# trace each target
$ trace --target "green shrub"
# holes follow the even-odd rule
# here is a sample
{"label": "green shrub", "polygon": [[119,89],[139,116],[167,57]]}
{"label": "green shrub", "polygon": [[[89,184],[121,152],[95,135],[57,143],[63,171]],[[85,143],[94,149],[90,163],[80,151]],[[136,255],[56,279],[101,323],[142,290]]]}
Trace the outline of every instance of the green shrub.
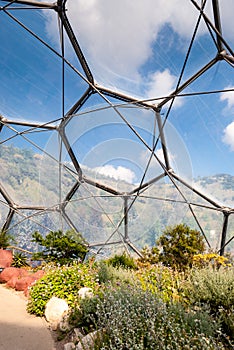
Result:
{"label": "green shrub", "polygon": [[104,330],[104,336],[102,341],[98,341],[95,349],[121,350],[126,349],[169,350],[191,349],[202,350],[207,349],[211,350],[224,349],[222,345],[218,340],[219,325],[215,323],[207,312],[203,311],[187,311],[179,304],[166,306],[166,304],[149,292],[125,287],[118,289],[106,291],[95,307],[96,307],[96,328]]}
{"label": "green shrub", "polygon": [[74,307],[78,302],[78,290],[82,287],[91,287],[94,291],[98,288],[98,284],[97,271],[93,267],[88,264],[75,264],[75,263],[71,266],[54,267],[48,270],[43,278],[36,282],[36,284],[31,287],[29,299],[27,307],[28,312],[39,316],[43,316],[46,304],[51,297],[54,296],[64,299],[68,302],[69,306]]}
{"label": "green shrub", "polygon": [[178,301],[180,297],[181,289],[181,285],[183,282],[184,278],[183,274],[173,270],[173,269],[166,267],[162,265],[152,265],[140,269],[136,273],[137,279],[140,283],[142,290],[149,291],[157,295],[165,302]]}
{"label": "green shrub", "polygon": [[100,301],[100,298],[102,298],[102,294],[100,292],[99,294],[95,296],[92,298],[85,298],[81,300],[80,299],[79,306],[73,309],[72,312],[69,317],[69,322],[72,327],[81,329],[84,333],[85,334],[95,329],[97,322],[97,305]]}
{"label": "green shrub", "polygon": [[119,255],[117,254],[107,260],[107,264],[117,268],[120,267],[127,269],[137,269],[137,266],[135,262],[133,257],[129,256],[124,252],[124,253]]}
{"label": "green shrub", "polygon": [[211,267],[214,269],[218,269],[222,266],[226,267],[231,266],[231,263],[229,263],[229,258],[224,256],[220,256],[219,254],[210,252],[211,253],[200,254],[194,255],[193,258],[193,267],[203,268],[206,267]]}
{"label": "green shrub", "polygon": [[114,285],[123,284],[132,284],[134,281],[134,271],[130,270],[120,267],[117,268],[107,264],[106,262],[102,261],[98,264],[98,274],[99,282],[105,284],[110,284]]}
{"label": "green shrub", "polygon": [[184,286],[184,292],[189,303],[193,305],[208,305],[213,315],[215,315],[216,319],[220,319],[222,322],[224,332],[231,336],[232,341],[234,338],[234,272],[234,267],[226,268],[221,267],[218,271],[210,267],[209,268],[199,269],[193,269],[190,274],[187,281]]}
{"label": "green shrub", "polygon": [[143,264],[157,264],[159,261],[159,249],[156,247],[150,247],[146,246],[141,250],[140,254],[141,252],[142,257],[138,259],[138,263]]}
{"label": "green shrub", "polygon": [[205,249],[205,245],[203,237],[199,231],[191,229],[185,224],[180,224],[175,226],[169,227],[166,228],[161,237],[157,240],[156,244],[160,246],[161,250],[159,254],[159,261],[163,263],[166,266],[181,270],[184,270],[192,266],[193,260],[193,256],[196,254],[203,253]]}
{"label": "green shrub", "polygon": [[44,249],[41,251],[33,254],[33,260],[43,260],[46,262],[54,262],[63,265],[69,264],[73,261],[83,261],[88,251],[87,244],[81,234],[73,230],[69,230],[65,232],[60,231],[52,231],[47,234],[45,238],[38,232],[36,230],[32,235],[32,241],[40,245]]}
{"label": "green shrub", "polygon": [[0,230],[0,249],[5,249],[9,247],[12,243],[13,241],[14,243],[14,237],[9,234],[5,231],[4,230]]}

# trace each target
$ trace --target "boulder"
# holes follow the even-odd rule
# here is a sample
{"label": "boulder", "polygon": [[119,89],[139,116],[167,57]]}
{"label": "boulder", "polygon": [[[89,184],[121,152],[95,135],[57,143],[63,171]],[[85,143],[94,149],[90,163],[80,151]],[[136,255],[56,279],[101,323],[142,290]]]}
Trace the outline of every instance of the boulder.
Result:
{"label": "boulder", "polygon": [[82,287],[78,292],[79,297],[82,299],[86,298],[90,298],[93,297],[93,292],[91,288],[86,287]]}
{"label": "boulder", "polygon": [[3,249],[0,249],[0,267],[3,268],[10,267],[12,263],[13,259],[13,256],[12,251]]}
{"label": "boulder", "polygon": [[27,299],[29,297],[30,287],[29,285],[28,287],[24,289],[24,294]]}
{"label": "boulder", "polygon": [[44,271],[40,270],[36,271],[38,272],[29,275],[30,278],[31,276],[31,282],[29,281],[30,283],[25,287],[24,292],[24,294],[27,298],[29,295],[30,287],[38,280],[43,277],[44,273]]}
{"label": "boulder", "polygon": [[14,289],[15,287],[16,282],[17,282],[19,277],[15,276],[13,276],[6,284],[7,287],[12,288]]}
{"label": "boulder", "polygon": [[20,269],[15,267],[8,267],[4,269],[0,274],[0,282],[5,283],[9,281],[12,277],[17,277],[17,279],[20,275]]}
{"label": "boulder", "polygon": [[28,270],[24,268],[22,268],[18,269],[20,270],[20,277],[25,277],[31,275],[31,272]]}
{"label": "boulder", "polygon": [[64,300],[56,297],[52,297],[47,303],[45,309],[45,316],[47,321],[49,322],[52,329],[52,330],[56,330],[60,322],[63,318],[64,315],[68,312],[69,308],[67,302]]}
{"label": "boulder", "polygon": [[15,284],[15,290],[18,291],[24,291],[28,289],[28,287],[32,285],[36,280],[34,276],[33,277],[33,273],[32,275],[25,276],[18,279]]}

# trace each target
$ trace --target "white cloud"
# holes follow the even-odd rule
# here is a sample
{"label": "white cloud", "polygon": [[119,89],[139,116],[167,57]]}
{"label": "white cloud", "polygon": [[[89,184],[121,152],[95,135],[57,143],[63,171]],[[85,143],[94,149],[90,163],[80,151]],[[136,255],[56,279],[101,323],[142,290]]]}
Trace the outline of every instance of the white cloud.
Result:
{"label": "white cloud", "polygon": [[148,60],[152,53],[152,46],[164,24],[169,23],[176,32],[185,37],[191,37],[198,13],[194,6],[186,0],[175,0],[171,1],[157,0],[136,1],[128,0],[123,1],[107,0],[94,0],[90,1],[82,0],[73,0],[68,3],[68,16],[85,52],[95,63],[99,62],[116,73],[122,75],[135,79],[139,78],[139,68]]}
{"label": "white cloud", "polygon": [[[230,110],[233,106],[234,108],[234,91],[229,91],[231,92],[225,92],[221,93],[220,98],[221,101],[225,101],[227,102],[227,106]],[[226,89],[234,89],[234,86],[228,86],[226,87],[224,88]]]}
{"label": "white cloud", "polygon": [[[175,87],[176,87],[177,77],[171,74],[169,70],[170,69],[166,69],[162,72],[158,71],[156,72],[150,76],[148,86],[147,96],[148,98],[161,97],[165,97],[167,96],[174,91]],[[182,99],[180,98],[175,100],[175,105],[179,107],[182,103]],[[160,103],[160,100],[157,100],[156,103]]]}
{"label": "white cloud", "polygon": [[[169,70],[174,57],[169,56],[170,63],[167,70],[159,66],[155,66],[150,77],[147,73],[147,80],[140,69],[149,61],[153,54],[153,46],[157,40],[160,32],[166,23],[180,36],[180,40],[186,40],[191,38],[198,18],[199,12],[189,0],[134,0],[117,1],[113,0],[71,0],[66,3],[68,8],[67,15],[97,82],[109,86],[139,95],[140,88],[144,84],[149,87],[144,89],[147,97],[158,97],[158,92],[161,96],[170,92],[175,78]],[[234,0],[224,0],[221,12],[225,30],[227,26],[226,18],[230,19],[229,23],[233,24],[231,16],[234,11]],[[57,19],[55,15],[47,20],[47,31],[58,43]],[[205,6],[205,11],[212,21],[211,10],[211,0]],[[208,30],[202,20],[199,35]],[[166,39],[164,43],[166,52],[170,41]],[[159,84],[161,78],[166,80]]]}
{"label": "white cloud", "polygon": [[121,166],[118,166],[116,169],[114,166],[110,165],[104,165],[106,166],[98,167],[91,169],[102,175],[108,176],[115,179],[116,180],[121,180],[125,181],[129,183],[133,183],[135,178],[136,178],[135,173],[131,170],[125,167]]}
{"label": "white cloud", "polygon": [[[74,0],[67,2],[68,8],[67,15],[77,36],[82,49],[89,63],[94,70],[96,79],[107,81],[111,73],[111,80],[113,84],[113,79],[119,80],[122,76],[129,80],[129,84],[133,80],[142,82],[143,78],[138,70],[145,64],[152,54],[152,47],[157,38],[159,33],[163,26],[167,23],[179,34],[187,38],[191,37],[193,29],[195,25],[198,12],[192,4],[186,0],[174,0],[170,1],[158,0],[135,1],[129,0],[122,1],[108,0]],[[49,16],[47,23],[47,31],[58,43],[57,26],[56,16]]]}
{"label": "white cloud", "polygon": [[136,79],[138,75],[138,67],[144,63],[152,53],[151,48],[151,44],[155,39],[161,24],[155,13],[152,17],[151,6],[145,6],[144,2],[126,0],[124,4],[120,1],[110,1],[100,0],[88,2],[85,0],[76,0],[69,3],[69,17],[76,33],[78,34],[83,48],[95,67],[97,69],[97,62],[101,63],[100,69],[104,67],[114,72],[118,75],[121,75]]}
{"label": "white cloud", "polygon": [[[234,151],[234,122],[231,122],[223,131],[223,136],[222,141],[229,146],[231,151]],[[220,94],[220,100],[226,102],[227,104],[226,111],[227,109],[228,114],[233,113],[234,111],[234,92],[224,92]],[[234,87],[229,85],[230,86],[225,87],[225,89],[230,89],[234,88]]]}
{"label": "white cloud", "polygon": [[149,84],[149,88],[148,93],[149,97],[158,96],[158,97],[162,96],[166,96],[171,92],[172,92],[176,82],[176,77],[170,74],[169,70],[167,69],[163,71],[162,72],[158,71],[151,75]]}
{"label": "white cloud", "polygon": [[221,0],[223,1],[219,1],[222,28],[224,37],[229,40],[233,42],[233,21],[234,5],[234,1],[232,0]]}
{"label": "white cloud", "polygon": [[165,163],[164,155],[162,147],[160,150],[159,148],[156,152],[156,155],[159,159],[161,162]]}
{"label": "white cloud", "polygon": [[234,151],[234,122],[231,123],[224,129],[223,142],[227,144],[230,147],[231,151]]}

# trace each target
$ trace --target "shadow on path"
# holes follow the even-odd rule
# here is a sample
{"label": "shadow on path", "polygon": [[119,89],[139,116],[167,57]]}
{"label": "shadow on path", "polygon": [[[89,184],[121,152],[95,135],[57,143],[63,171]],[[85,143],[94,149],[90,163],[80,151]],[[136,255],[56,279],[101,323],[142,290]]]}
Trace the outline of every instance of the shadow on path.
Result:
{"label": "shadow on path", "polygon": [[26,300],[20,292],[16,292],[12,289],[8,289],[3,285],[0,284],[0,350],[51,350],[55,349],[55,346],[45,320],[42,318],[28,314],[26,310]]}

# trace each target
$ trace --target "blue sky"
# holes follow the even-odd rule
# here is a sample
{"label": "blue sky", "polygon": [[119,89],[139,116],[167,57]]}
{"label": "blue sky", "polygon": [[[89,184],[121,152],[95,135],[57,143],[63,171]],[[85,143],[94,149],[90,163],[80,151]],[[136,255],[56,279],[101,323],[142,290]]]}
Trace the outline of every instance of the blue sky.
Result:
{"label": "blue sky", "polygon": [[[199,14],[191,2],[187,0],[161,0],[131,1],[97,0],[67,0],[67,15],[69,19],[97,83],[139,98],[157,98],[168,95],[175,88],[194,29]],[[63,114],[62,105],[62,87],[61,60],[50,50],[40,43],[17,24],[5,13],[0,11],[1,28],[0,33],[1,47],[0,76],[0,113],[10,119],[47,122],[61,118]],[[234,91],[216,94],[177,98],[171,110],[165,130],[172,166],[181,174],[187,177],[212,175],[220,173],[234,174],[233,154],[234,150]],[[67,128],[67,132],[80,163],[99,172],[109,174],[117,179],[124,178],[131,182],[138,183],[151,154],[126,126],[118,115],[109,109],[97,112],[95,109],[107,104],[100,96],[93,96],[84,107],[85,111],[88,107],[91,112],[75,117]],[[15,16],[55,49],[60,52],[59,36],[57,14],[52,11],[13,11],[9,12]],[[233,67],[223,61],[218,63],[195,82],[185,89],[184,93],[227,89],[234,87]],[[217,55],[216,48],[202,20],[182,80],[183,82]],[[154,116],[151,110],[122,108],[121,111],[132,124],[147,143],[152,143]],[[87,84],[69,67],[65,65],[65,112],[75,103],[87,88]],[[229,45],[234,48],[233,22],[234,4],[233,0],[220,0],[220,9],[224,36]],[[57,138],[49,133],[39,133],[28,136],[52,154]],[[82,70],[69,43],[66,41],[65,56],[83,75]],[[17,136],[9,142],[23,147],[32,146]],[[152,162],[148,178],[158,174],[159,168]],[[5,128],[0,138],[3,140],[15,133]],[[211,5],[212,1],[207,0],[206,13],[212,21]],[[169,106],[162,108],[162,118],[166,115]],[[156,151],[158,156],[162,155],[160,145]],[[6,5],[0,1],[0,6]]]}

